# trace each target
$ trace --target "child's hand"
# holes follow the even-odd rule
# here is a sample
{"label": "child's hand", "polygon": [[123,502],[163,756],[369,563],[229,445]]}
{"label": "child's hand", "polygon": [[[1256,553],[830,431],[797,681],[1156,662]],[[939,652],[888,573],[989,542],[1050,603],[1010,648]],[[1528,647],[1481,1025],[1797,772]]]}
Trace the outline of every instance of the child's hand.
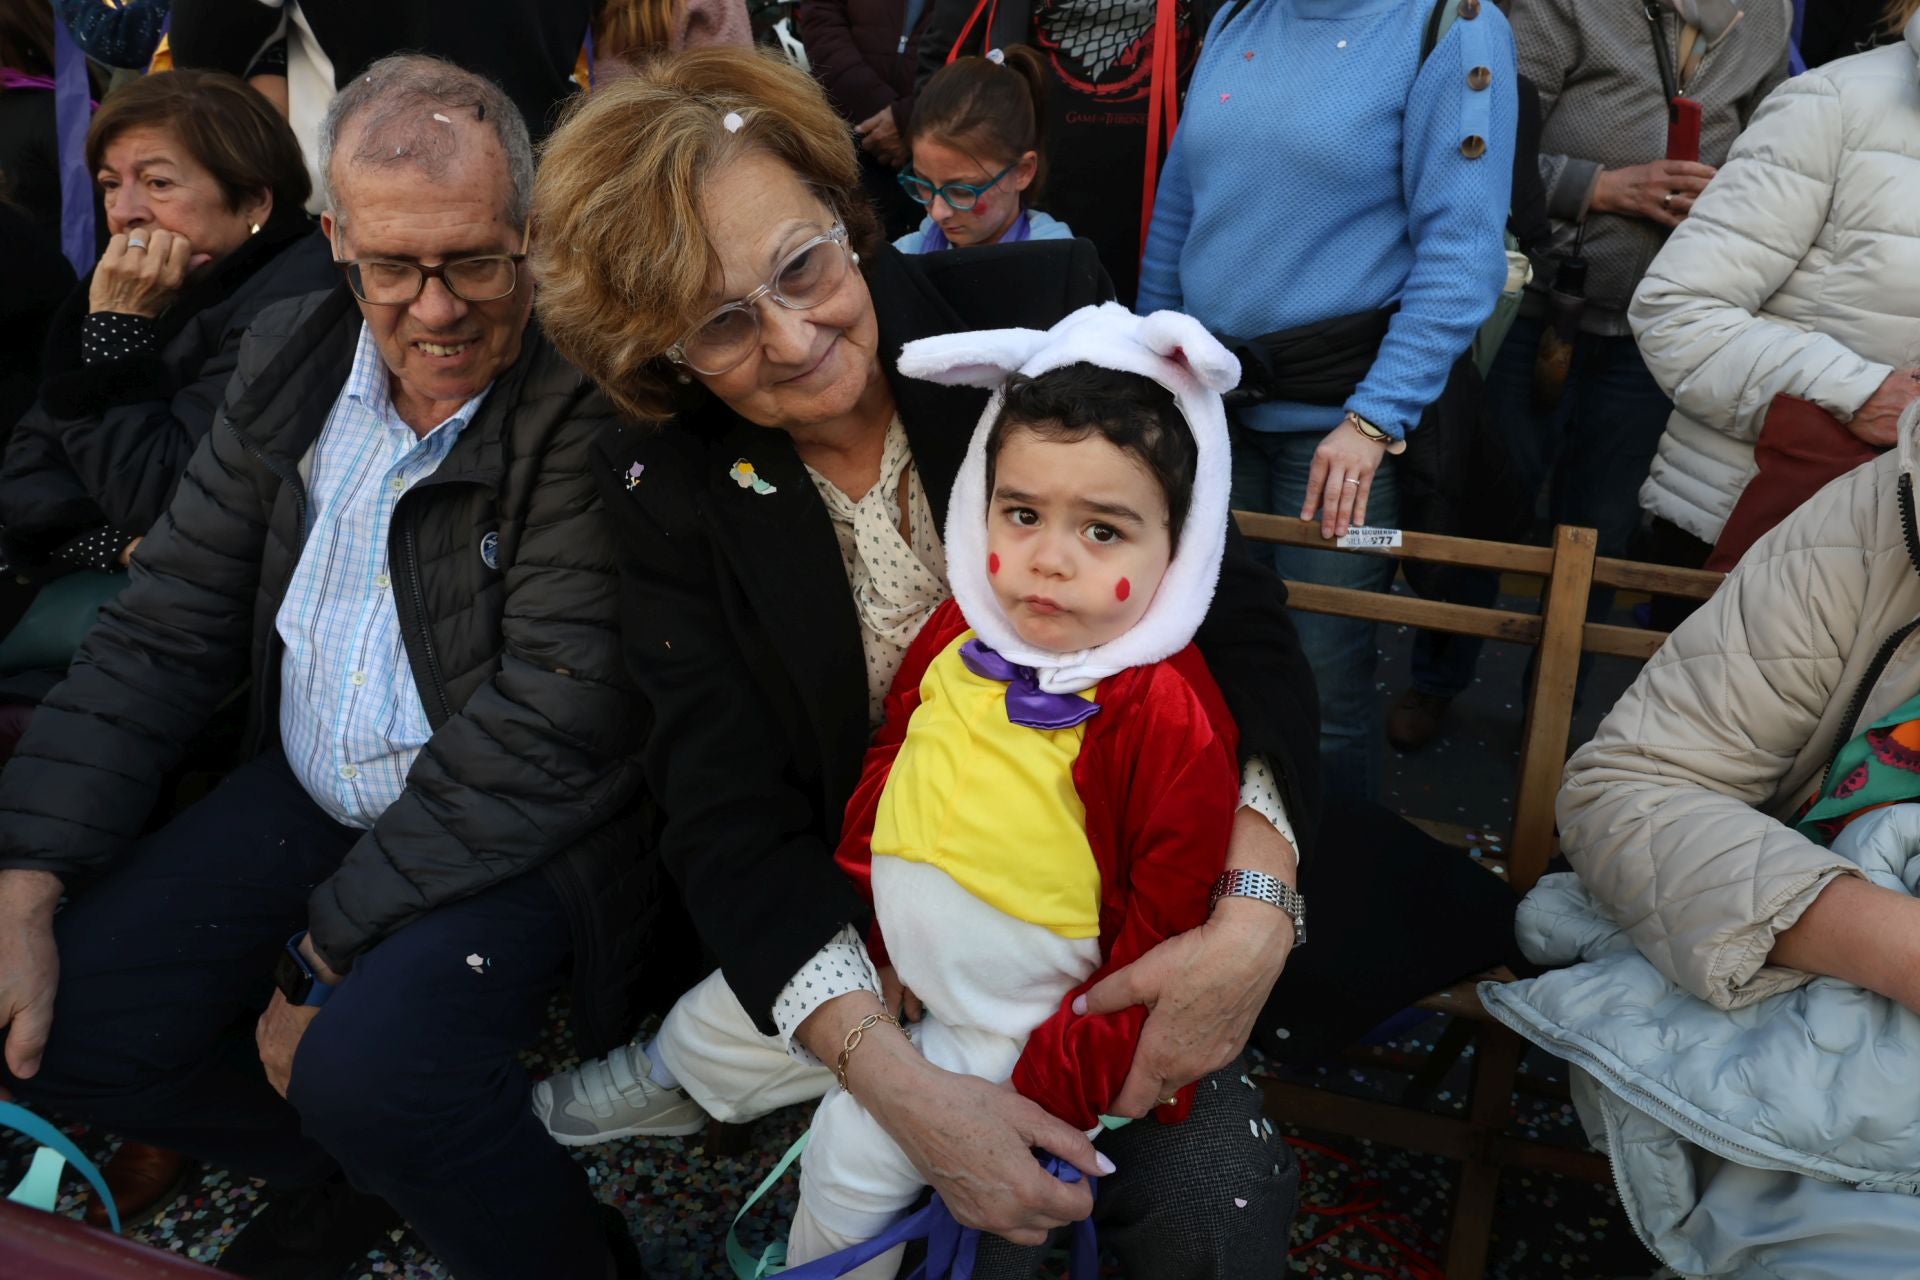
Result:
{"label": "child's hand", "polygon": [[878,969],[882,990],[882,999],[887,1011],[899,1014],[904,1022],[910,1023],[919,1021],[924,1016],[924,1008],[916,996],[902,984],[893,966],[885,966]]}

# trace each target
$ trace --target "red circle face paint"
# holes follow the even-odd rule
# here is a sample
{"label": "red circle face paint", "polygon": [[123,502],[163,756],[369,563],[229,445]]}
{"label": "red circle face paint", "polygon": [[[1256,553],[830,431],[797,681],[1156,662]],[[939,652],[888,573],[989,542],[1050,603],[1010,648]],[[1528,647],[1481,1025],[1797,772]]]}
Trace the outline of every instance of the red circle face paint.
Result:
{"label": "red circle face paint", "polygon": [[988,566],[990,574],[997,574],[1000,567],[1000,560],[997,553],[990,553],[989,558]]}
{"label": "red circle face paint", "polygon": [[1130,598],[1131,590],[1130,581],[1124,577],[1117,582],[1115,589],[1116,599],[1123,602]]}

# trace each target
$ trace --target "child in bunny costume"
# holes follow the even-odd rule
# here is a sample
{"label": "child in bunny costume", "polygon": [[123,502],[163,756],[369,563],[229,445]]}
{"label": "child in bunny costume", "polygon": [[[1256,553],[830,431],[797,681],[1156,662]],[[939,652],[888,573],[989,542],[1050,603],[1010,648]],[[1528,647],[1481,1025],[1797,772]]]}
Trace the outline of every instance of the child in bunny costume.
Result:
{"label": "child in bunny costume", "polygon": [[[995,387],[955,482],[944,539],[953,598],[935,611],[906,655],[849,809],[837,858],[875,902],[869,949],[876,964],[891,963],[926,1011],[911,1033],[922,1053],[942,1067],[1004,1082],[1091,1135],[1124,1083],[1147,1010],[1087,1016],[1073,1006],[1095,981],[1206,920],[1240,794],[1234,725],[1192,639],[1216,586],[1229,515],[1229,439],[1220,394],[1237,380],[1238,364],[1191,318],[1167,311],[1142,318],[1112,303],[1077,311],[1052,329],[962,333],[908,343],[899,371],[936,382]],[[788,1263],[799,1264],[878,1236],[925,1185],[907,1158],[849,1092],[836,1086],[821,1103],[805,1155]],[[1191,1085],[1155,1112],[1164,1123],[1183,1120],[1191,1104]],[[897,1251],[848,1273],[865,1279],[894,1273]]]}

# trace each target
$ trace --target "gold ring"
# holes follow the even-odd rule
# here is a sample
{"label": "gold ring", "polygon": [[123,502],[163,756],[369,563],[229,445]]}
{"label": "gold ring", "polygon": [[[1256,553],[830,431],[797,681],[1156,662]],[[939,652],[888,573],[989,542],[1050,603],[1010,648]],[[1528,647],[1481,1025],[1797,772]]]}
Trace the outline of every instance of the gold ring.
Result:
{"label": "gold ring", "polygon": [[1344,483],[1357,486],[1360,484],[1359,480],[1349,477],[1344,479]]}

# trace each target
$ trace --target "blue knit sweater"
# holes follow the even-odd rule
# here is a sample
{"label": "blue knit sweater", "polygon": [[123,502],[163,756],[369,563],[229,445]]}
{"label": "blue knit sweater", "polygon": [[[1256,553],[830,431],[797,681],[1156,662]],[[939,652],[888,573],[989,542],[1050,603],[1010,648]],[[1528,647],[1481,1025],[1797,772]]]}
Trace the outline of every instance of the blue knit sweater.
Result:
{"label": "blue knit sweater", "polygon": [[[1515,55],[1509,26],[1491,0],[1482,0],[1477,18],[1458,20],[1423,66],[1420,51],[1431,0],[1254,0],[1228,24],[1224,7],[1207,35],[1160,185],[1143,265],[1138,310],[1183,309],[1216,333],[1247,337],[1397,304],[1399,309],[1370,372],[1343,408],[1274,402],[1242,413],[1246,425],[1269,431],[1331,430],[1349,408],[1397,437],[1416,425],[1494,305],[1506,276],[1503,233],[1509,205],[1516,115]],[[1468,71],[1481,65],[1492,70],[1491,88],[1471,90]],[[1468,160],[1460,146],[1469,133],[1485,139],[1484,155]]]}

